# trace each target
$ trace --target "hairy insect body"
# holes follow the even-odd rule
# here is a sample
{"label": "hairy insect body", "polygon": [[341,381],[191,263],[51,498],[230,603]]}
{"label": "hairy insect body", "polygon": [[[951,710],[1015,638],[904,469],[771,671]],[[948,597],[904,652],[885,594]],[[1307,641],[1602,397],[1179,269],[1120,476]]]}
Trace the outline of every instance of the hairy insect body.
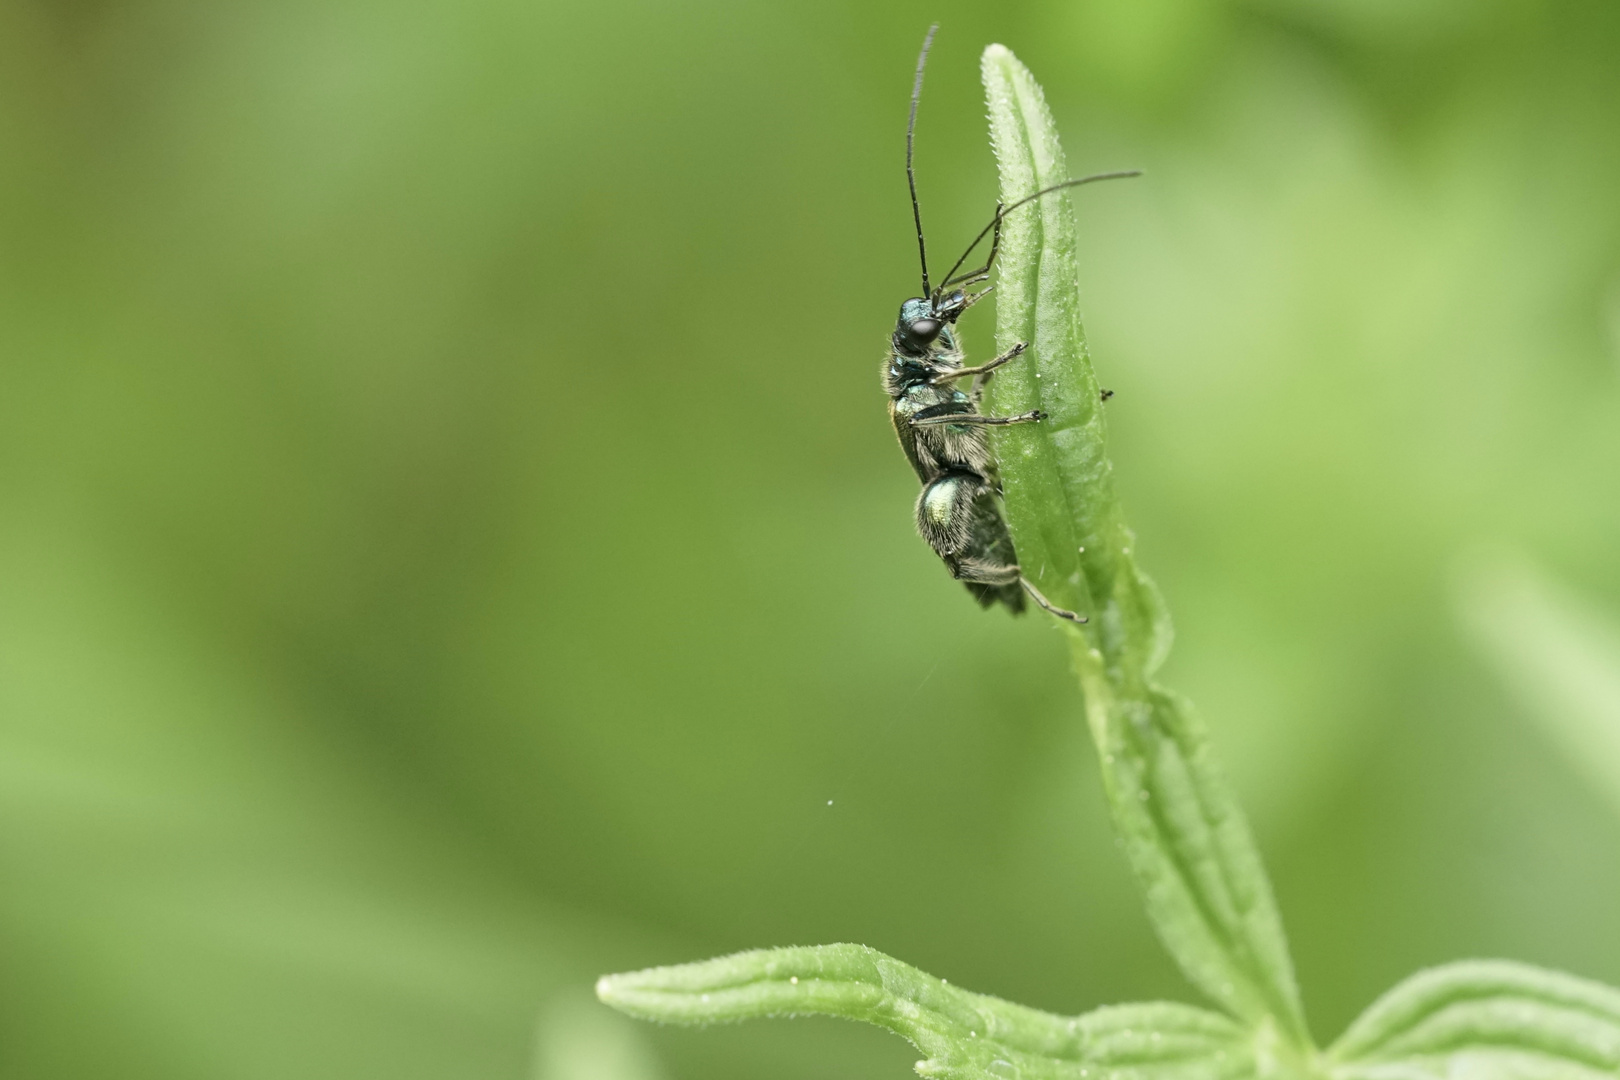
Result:
{"label": "hairy insect body", "polygon": [[[950,327],[942,327],[937,339],[917,356],[908,352],[912,344],[897,330],[884,371],[884,388],[890,399],[890,415],[900,444],[920,481],[926,483],[954,467],[987,476],[993,471],[993,460],[984,429],[978,425],[942,423],[917,425],[916,420],[978,413],[976,400],[956,388],[950,374],[962,368],[962,355]],[[907,301],[908,307],[920,301]],[[902,321],[908,312],[902,308]]]}
{"label": "hairy insect body", "polygon": [[[884,369],[884,387],[890,398],[890,415],[901,447],[924,487],[915,506],[918,531],[951,571],[985,607],[1000,602],[1016,613],[1025,610],[1025,595],[1015,551],[999,505],[1000,486],[984,425],[1040,420],[1038,412],[1009,418],[984,417],[979,411],[979,399],[988,371],[963,368],[961,351],[951,323],[972,301],[960,292],[936,300],[912,299],[903,304]],[[972,394],[956,389],[956,380],[966,374],[976,375]],[[1021,348],[991,364],[1002,363],[1021,352]]]}
{"label": "hairy insect body", "polygon": [[952,573],[985,608],[1000,602],[1017,614],[1026,608],[1014,546],[1000,509],[999,490],[984,478],[969,472],[946,473],[925,487],[916,506],[919,531]]}

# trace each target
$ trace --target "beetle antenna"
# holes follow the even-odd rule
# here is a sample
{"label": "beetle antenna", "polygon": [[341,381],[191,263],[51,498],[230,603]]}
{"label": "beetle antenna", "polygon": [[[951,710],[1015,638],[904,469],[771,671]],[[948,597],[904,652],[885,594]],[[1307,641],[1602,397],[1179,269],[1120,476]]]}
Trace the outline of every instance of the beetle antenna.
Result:
{"label": "beetle antenna", "polygon": [[1038,191],[998,210],[990,223],[985,226],[952,267],[942,283],[942,289],[952,284],[989,272],[999,249],[999,244],[993,244],[990,257],[984,267],[960,277],[954,276],[962,264],[983,239],[994,230],[999,234],[1000,224],[1009,213],[1043,196],[1061,190],[1099,181],[1140,176],[1142,170],[1124,170],[1090,175],[1056,184]]}
{"label": "beetle antenna", "polygon": [[939,24],[934,22],[927,32],[918,60],[911,99],[906,141],[906,170],[920,256],[922,279],[922,295],[926,297],[931,294],[924,237],[917,194],[913,162],[914,156],[914,132],[926,61]]}

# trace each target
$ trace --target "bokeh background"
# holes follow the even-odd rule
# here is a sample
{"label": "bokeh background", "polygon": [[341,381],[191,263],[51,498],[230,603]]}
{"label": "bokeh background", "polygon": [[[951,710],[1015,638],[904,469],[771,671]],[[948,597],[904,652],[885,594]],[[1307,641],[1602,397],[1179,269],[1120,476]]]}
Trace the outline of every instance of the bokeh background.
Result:
{"label": "bokeh background", "polygon": [[[979,611],[910,531],[915,484],[888,432],[876,371],[897,304],[916,287],[901,155],[911,67],[926,24],[942,20],[918,127],[923,208],[936,253],[954,252],[989,215],[995,192],[976,71],[981,47],[1003,41],[1043,80],[1076,171],[1143,167],[1146,178],[1078,192],[1088,325],[1109,408],[1121,492],[1180,630],[1166,679],[1201,704],[1268,856],[1318,1038],[1415,967],[1471,955],[1516,957],[1620,984],[1620,9],[1598,0],[1066,0],[1036,3],[569,3],[528,0],[2,0],[0,24],[0,1072],[9,1077],[667,1080],[907,1076],[914,1053],[880,1032],[812,1020],[692,1032],[638,1027],[593,1004],[595,975],[762,945],[858,940],[966,986],[1058,1011],[1190,992],[1152,938],[1109,830],[1061,643],[1048,625]],[[993,320],[977,312],[965,332],[982,354]]]}

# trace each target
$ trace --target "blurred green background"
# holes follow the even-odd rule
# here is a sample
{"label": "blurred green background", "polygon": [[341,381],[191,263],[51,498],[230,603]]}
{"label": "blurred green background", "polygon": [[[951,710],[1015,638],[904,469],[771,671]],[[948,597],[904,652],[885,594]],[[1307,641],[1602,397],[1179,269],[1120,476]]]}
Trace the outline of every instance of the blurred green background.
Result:
{"label": "blurred green background", "polygon": [[[976,65],[986,42],[1009,44],[1044,82],[1076,172],[1141,166],[1145,179],[1078,192],[1087,309],[1125,503],[1181,633],[1165,678],[1203,706],[1269,858],[1316,1034],[1324,1039],[1413,967],[1470,955],[1510,956],[1620,983],[1620,802],[1524,707],[1538,683],[1501,677],[1529,634],[1493,567],[1515,559],[1607,619],[1620,605],[1620,8],[1594,0],[1067,0],[1038,3],[641,3],[0,0],[0,1070],[6,1077],[674,1079],[905,1077],[915,1055],[897,1039],[826,1021],[682,1032],[634,1026],[591,1003],[596,974],[765,945],[857,940],[970,987],[1057,1011],[1190,993],[1152,937],[1110,835],[1061,641],[1042,621],[979,611],[911,531],[914,482],[889,433],[876,371],[897,304],[916,286],[901,156],[911,67],[926,24],[942,20],[918,128],[920,182],[934,250],[955,255],[995,200]],[[979,356],[992,336],[985,311],[965,325]]]}

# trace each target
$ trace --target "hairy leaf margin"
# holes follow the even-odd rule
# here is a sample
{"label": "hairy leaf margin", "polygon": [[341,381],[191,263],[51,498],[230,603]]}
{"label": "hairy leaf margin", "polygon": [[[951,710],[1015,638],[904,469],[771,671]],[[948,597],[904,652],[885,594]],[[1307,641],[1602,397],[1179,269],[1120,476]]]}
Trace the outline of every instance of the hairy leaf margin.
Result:
{"label": "hairy leaf margin", "polygon": [[1496,1079],[1581,1080],[1620,1076],[1620,990],[1563,973],[1507,961],[1464,961],[1418,972],[1385,994],[1362,1014],[1326,1053],[1333,1076],[1348,1080],[1488,1076]]}
{"label": "hairy leaf margin", "polygon": [[836,944],[749,951],[702,962],[603,977],[596,986],[599,999],[635,1017],[664,1023],[702,1025],[765,1017],[830,1016],[870,1023],[902,1036],[928,1056],[915,1067],[921,1076],[943,1080],[1235,1080],[1255,1073],[1252,1034],[1222,1015],[1180,1004],[1152,1003],[1106,1007],[1078,1017],[1059,1016],[961,989],[863,945]]}

